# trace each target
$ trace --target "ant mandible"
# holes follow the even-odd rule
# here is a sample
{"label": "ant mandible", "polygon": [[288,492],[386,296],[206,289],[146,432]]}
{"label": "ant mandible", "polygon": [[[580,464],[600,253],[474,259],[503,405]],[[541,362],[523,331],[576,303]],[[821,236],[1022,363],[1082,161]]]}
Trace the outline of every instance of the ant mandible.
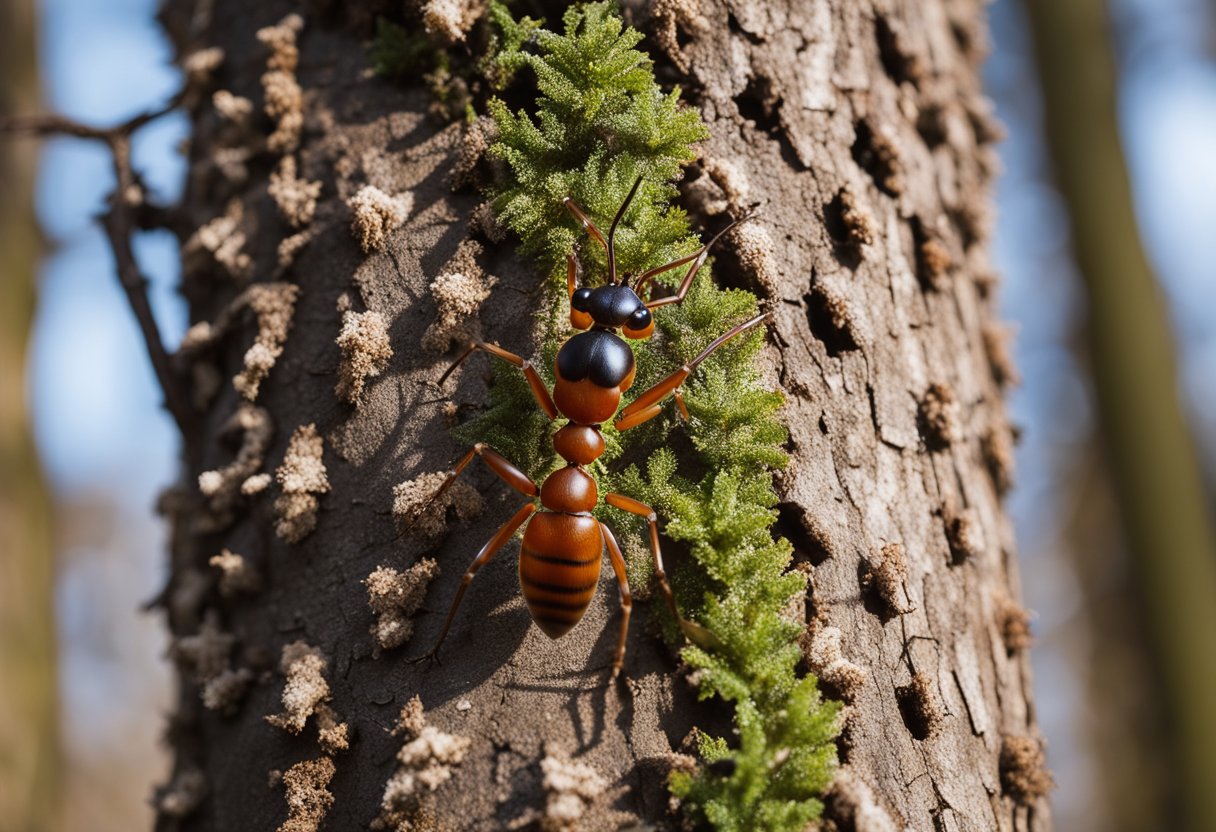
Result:
{"label": "ant mandible", "polygon": [[[552,421],[562,415],[569,421],[552,435],[554,449],[568,464],[550,474],[539,488],[525,473],[484,443],[478,443],[459,461],[431,500],[438,499],[477,455],[501,480],[533,501],[520,508],[481,549],[465,573],[434,648],[414,661],[436,658],[463,597],[478,570],[488,563],[526,521],[518,567],[522,593],[533,620],[545,634],[556,640],[580,622],[596,591],[605,546],[618,583],[622,616],[611,676],[614,680],[622,668],[632,604],[623,554],[611,529],[591,514],[599,500],[596,480],[585,468],[605,451],[601,425],[616,415],[622,395],[634,383],[635,363],[631,347],[616,332],[636,340],[649,338],[654,331],[653,309],[682,302],[714,242],[751,214],[732,223],[696,252],[639,274],[631,285],[627,276],[618,281],[614,245],[615,231],[642,181],[639,177],[617,213],[606,236],[569,196],[563,203],[595,241],[605,248],[608,262],[608,283],[595,288],[577,287],[581,271],[576,254],[568,255],[567,283],[571,324],[578,331],[559,348],[555,364],[556,380],[552,395],[531,362],[496,345],[474,340],[439,380],[440,386],[471,353],[481,350],[521,368],[541,409]],[[640,395],[621,411],[613,426],[621,432],[657,416],[667,395],[672,395],[685,420],[689,416],[679,388],[701,362],[730,339],[760,324],[767,316],[762,314],[735,326],[709,344],[699,355]],[[668,607],[687,638],[705,647],[716,641],[708,630],[681,617],[663,567],[656,512],[649,506],[624,494],[607,493],[606,504],[646,519],[655,572]],[[647,284],[661,273],[691,264],[676,294],[643,302]]]}

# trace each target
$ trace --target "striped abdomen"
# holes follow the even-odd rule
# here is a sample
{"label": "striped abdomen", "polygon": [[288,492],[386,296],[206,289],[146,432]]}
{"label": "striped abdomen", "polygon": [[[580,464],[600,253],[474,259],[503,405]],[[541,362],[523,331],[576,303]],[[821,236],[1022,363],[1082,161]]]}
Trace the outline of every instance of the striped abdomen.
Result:
{"label": "striped abdomen", "polygon": [[541,630],[552,638],[559,638],[575,626],[584,614],[594,595],[600,573],[603,539],[598,523],[593,517],[542,511],[531,518],[525,530],[519,562],[519,573],[522,592],[532,617]]}

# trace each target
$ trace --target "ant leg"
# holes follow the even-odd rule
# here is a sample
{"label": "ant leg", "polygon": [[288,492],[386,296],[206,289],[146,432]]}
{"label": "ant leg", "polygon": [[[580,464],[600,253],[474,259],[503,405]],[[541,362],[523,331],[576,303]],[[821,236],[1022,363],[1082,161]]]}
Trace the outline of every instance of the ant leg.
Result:
{"label": "ant leg", "polygon": [[679,413],[685,422],[691,421],[691,418],[683,397],[682,391],[678,388],[673,391],[673,397],[676,403]]}
{"label": "ant leg", "polygon": [[565,206],[583,226],[587,233],[604,247],[606,253],[610,250],[607,239],[594,223],[583,211],[572,198],[567,197],[562,201]]}
{"label": "ant leg", "polygon": [[459,366],[474,352],[480,350],[506,361],[522,369],[537,403],[550,419],[556,418],[558,411],[546,386],[531,362],[496,345],[477,340],[469,343],[466,349],[443,374],[438,381],[438,385],[443,385],[455,369]]}
{"label": "ant leg", "polygon": [[609,505],[645,519],[648,523],[650,546],[656,575],[668,606],[672,614],[684,635],[695,644],[704,648],[710,648],[719,642],[709,630],[686,619],[679,613],[673,593],[668,582],[663,564],[657,524],[657,515],[652,507],[625,495],[614,493],[607,493],[604,499]]}
{"label": "ant leg", "polygon": [[688,291],[696,274],[707,258],[710,249],[721,237],[738,225],[754,217],[755,213],[749,213],[729,225],[717,234],[699,250],[691,254],[645,272],[637,278],[634,287],[636,293],[642,297],[646,284],[660,274],[692,262],[692,264],[684,277],[676,294],[653,301],[646,302],[647,308],[653,309],[660,306],[682,302]]}
{"label": "ant leg", "polygon": [[475,456],[480,456],[496,475],[510,486],[526,496],[535,497],[539,494],[539,488],[528,476],[504,457],[483,443],[477,443],[460,459],[434,494],[415,510],[414,517],[437,500],[447,491]]}
{"label": "ant leg", "polygon": [[437,660],[438,651],[448,632],[458,608],[467,589],[479,569],[491,560],[498,551],[508,542],[518,529],[532,514],[536,509],[535,504],[529,503],[520,508],[483,547],[469,566],[463,577],[436,643],[429,652],[410,661],[414,663],[426,660]]}
{"label": "ant leg", "polygon": [[628,582],[623,554],[615,537],[607,525],[600,521],[601,531],[609,553],[609,558],[617,579],[620,595],[621,619],[618,642],[613,662],[610,681],[616,678],[622,669],[626,645],[627,632],[632,610],[632,598]]}
{"label": "ant leg", "polygon": [[[716,350],[731,339],[765,321],[769,316],[765,313],[735,326],[709,344],[705,349],[692,360],[644,392],[621,411],[613,426],[619,431],[623,431],[643,423],[661,412],[661,402],[671,393],[678,392],[679,388],[697,367]],[[682,407],[682,412],[687,419],[687,409]],[[678,403],[682,405],[682,398]]]}

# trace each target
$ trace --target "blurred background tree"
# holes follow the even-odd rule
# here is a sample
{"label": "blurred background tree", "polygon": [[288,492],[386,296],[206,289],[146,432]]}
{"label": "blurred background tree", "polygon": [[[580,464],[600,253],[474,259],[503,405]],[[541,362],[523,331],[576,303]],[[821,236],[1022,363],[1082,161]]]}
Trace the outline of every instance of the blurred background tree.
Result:
{"label": "blurred background tree", "polygon": [[[37,156],[35,144],[4,142],[0,144],[0,182],[4,187],[0,206],[0,366],[0,785],[0,827],[41,832],[55,828],[60,766],[53,596],[54,554],[51,531],[51,504],[33,442],[24,380],[35,301],[35,282],[41,239],[33,214],[33,189]],[[0,6],[0,114],[36,109],[39,99],[35,46],[36,15],[32,0],[13,0]]]}
{"label": "blurred background tree", "polygon": [[[1147,739],[1145,756],[1124,739],[1122,753],[1099,756],[1113,828],[1216,829],[1216,706],[1216,551],[1210,503],[1179,389],[1173,326],[1140,239],[1117,119],[1117,74],[1108,9],[1102,0],[1027,0],[1039,77],[1042,83],[1046,135],[1054,176],[1066,205],[1072,249],[1085,291],[1083,362],[1089,367],[1097,403],[1101,455],[1093,464],[1108,479],[1115,501],[1103,503],[1105,522],[1118,527],[1131,568],[1125,575],[1122,616],[1144,616],[1136,642],[1150,652],[1134,664],[1095,662],[1095,699],[1122,685],[1148,690],[1150,709],[1109,713],[1127,727],[1122,737]],[[1074,540],[1077,558],[1090,580],[1103,580],[1098,572],[1117,563],[1115,558],[1096,559],[1086,540]],[[1141,798],[1146,787],[1157,797],[1154,809]],[[1097,539],[1115,540],[1092,527]],[[1112,612],[1094,608],[1096,620]],[[1103,484],[1081,481],[1080,485],[1100,489]]]}

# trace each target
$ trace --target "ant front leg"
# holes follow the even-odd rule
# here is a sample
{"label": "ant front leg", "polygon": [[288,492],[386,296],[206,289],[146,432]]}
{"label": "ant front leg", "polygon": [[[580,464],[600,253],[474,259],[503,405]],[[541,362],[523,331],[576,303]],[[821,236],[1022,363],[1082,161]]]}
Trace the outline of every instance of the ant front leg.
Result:
{"label": "ant front leg", "polygon": [[438,651],[448,632],[465,593],[480,568],[490,561],[499,550],[508,542],[518,529],[536,510],[535,504],[529,503],[520,508],[483,547],[472,562],[463,577],[436,643],[429,652],[410,661],[415,663],[427,660],[438,661]]}
{"label": "ant front leg", "polygon": [[609,493],[605,495],[605,502],[614,507],[643,518],[647,521],[649,528],[649,540],[655,571],[663,594],[671,613],[685,636],[700,648],[711,649],[720,642],[708,629],[684,618],[679,612],[674,595],[668,582],[663,563],[657,525],[657,515],[653,508],[628,496],[616,493]]}
{"label": "ant front leg", "polygon": [[664,305],[681,303],[689,290],[695,276],[707,258],[711,248],[719,239],[735,227],[755,216],[754,211],[733,222],[717,234],[696,252],[645,272],[637,278],[634,288],[639,297],[645,298],[646,284],[659,275],[687,264],[692,264],[686,273],[676,294],[645,303],[648,309],[653,309]]}
{"label": "ant front leg", "polygon": [[558,411],[544,382],[533,365],[522,357],[496,345],[477,340],[469,343],[466,349],[444,373],[437,382],[441,387],[453,372],[474,352],[479,350],[504,360],[522,369],[537,403],[551,420],[557,417]]}
{"label": "ant front leg", "polygon": [[729,340],[765,321],[769,315],[765,313],[735,326],[709,344],[705,349],[692,360],[644,392],[621,411],[613,426],[620,432],[644,423],[660,413],[663,400],[670,394],[674,394],[682,416],[687,420],[689,416],[679,389],[696,368],[715,351]]}

